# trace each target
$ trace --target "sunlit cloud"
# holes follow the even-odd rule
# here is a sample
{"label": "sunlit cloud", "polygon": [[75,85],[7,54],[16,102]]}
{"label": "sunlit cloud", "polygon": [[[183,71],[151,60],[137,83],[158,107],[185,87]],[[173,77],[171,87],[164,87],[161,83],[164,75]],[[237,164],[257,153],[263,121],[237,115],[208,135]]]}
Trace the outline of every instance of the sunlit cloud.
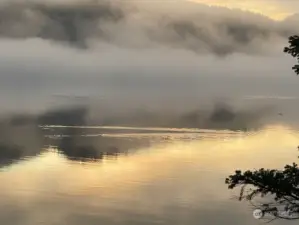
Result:
{"label": "sunlit cloud", "polygon": [[248,11],[264,15],[276,20],[282,20],[296,12],[294,9],[296,5],[298,5],[297,1],[285,1],[273,0],[269,1],[253,0],[242,0],[244,1],[236,0],[191,0],[196,2],[201,3],[212,6],[216,6],[241,9],[245,11]]}

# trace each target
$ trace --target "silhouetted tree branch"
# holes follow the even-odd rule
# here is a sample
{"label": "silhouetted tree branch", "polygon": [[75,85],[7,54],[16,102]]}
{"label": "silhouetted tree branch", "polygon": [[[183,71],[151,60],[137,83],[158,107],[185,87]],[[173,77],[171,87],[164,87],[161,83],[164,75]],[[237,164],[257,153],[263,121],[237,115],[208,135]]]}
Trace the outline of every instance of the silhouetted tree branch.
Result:
{"label": "silhouetted tree branch", "polygon": [[289,212],[290,215],[297,215],[293,218],[280,216],[276,213],[277,209],[276,207],[271,207],[271,203],[267,206],[260,206],[266,211],[271,211],[273,215],[283,219],[299,219],[299,169],[297,164],[293,163],[293,165],[286,165],[284,170],[271,170],[262,168],[258,170],[252,171],[249,170],[244,172],[238,171],[226,178],[226,184],[228,184],[228,188],[233,189],[238,186],[241,186],[239,200],[246,200],[250,201],[259,196],[262,197],[269,196],[269,195],[274,197],[273,199],[276,204],[281,207],[283,206],[284,210]]}
{"label": "silhouetted tree branch", "polygon": [[[293,163],[292,165],[286,165],[283,170],[267,169],[261,168],[261,169],[252,171],[250,170],[243,172],[239,170],[235,171],[235,174],[229,176],[225,181],[229,189],[233,189],[239,186],[241,187],[240,191],[239,200],[244,200],[251,201],[257,197],[271,196],[274,202],[267,204],[260,204],[259,207],[262,211],[263,214],[270,213],[275,218],[268,221],[270,222],[276,219],[281,219],[292,220],[299,219],[299,169],[297,164]],[[299,74],[299,36],[295,35],[289,38],[289,46],[284,48],[284,52],[289,54],[297,59],[298,63],[292,68],[298,76]],[[280,206],[287,214],[281,215],[278,210]]]}
{"label": "silhouetted tree branch", "polygon": [[299,37],[298,35],[294,35],[289,38],[289,46],[284,48],[284,52],[289,54],[298,60],[298,64],[294,65],[295,66],[291,68],[295,71],[295,72],[298,76],[299,74]]}

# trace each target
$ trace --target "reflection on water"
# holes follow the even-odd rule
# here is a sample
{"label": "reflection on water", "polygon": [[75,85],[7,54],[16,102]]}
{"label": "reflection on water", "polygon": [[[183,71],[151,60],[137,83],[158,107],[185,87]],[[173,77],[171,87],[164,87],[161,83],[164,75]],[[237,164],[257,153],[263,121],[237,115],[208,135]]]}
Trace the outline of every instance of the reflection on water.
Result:
{"label": "reflection on water", "polygon": [[[296,160],[297,154],[296,148],[299,142],[299,133],[285,127],[276,126],[252,133],[217,131],[194,130],[176,131],[154,130],[150,129],[140,133],[136,130],[130,129],[126,132],[119,132],[104,128],[48,128],[37,134],[42,136],[38,156],[20,160],[24,157],[35,155],[36,150],[27,151],[28,146],[20,147],[24,150],[18,150],[13,154],[7,154],[8,150],[1,154],[1,158],[12,159],[11,164],[4,163],[0,175],[0,193],[1,197],[0,220],[1,224],[14,225],[56,224],[89,225],[103,224],[107,225],[118,224],[138,225],[149,224],[171,224],[198,225],[239,224],[250,225],[259,223],[252,216],[251,208],[247,205],[233,200],[234,193],[227,190],[224,180],[226,176],[238,168],[243,170],[262,167],[271,168],[281,168],[286,164]],[[277,221],[282,224],[286,221]]]}

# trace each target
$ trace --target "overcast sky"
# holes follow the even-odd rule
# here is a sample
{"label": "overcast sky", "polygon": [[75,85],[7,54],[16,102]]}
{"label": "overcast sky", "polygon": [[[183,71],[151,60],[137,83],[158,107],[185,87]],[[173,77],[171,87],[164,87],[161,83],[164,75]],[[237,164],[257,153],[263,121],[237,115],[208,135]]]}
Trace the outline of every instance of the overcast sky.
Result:
{"label": "overcast sky", "polygon": [[[228,96],[277,94],[282,95],[299,95],[296,77],[290,67],[296,62],[289,56],[285,55],[282,51],[290,35],[299,33],[299,16],[294,14],[298,4],[295,0],[224,1],[219,0],[171,1],[103,1],[95,2],[68,0],[63,2],[54,0],[42,1],[2,1],[0,12],[0,48],[0,101],[3,109],[11,110],[18,109],[43,109],[53,101],[52,95],[96,96],[107,101],[124,98],[123,103],[134,102],[138,104],[152,98],[169,99],[174,98],[181,101],[185,99],[196,99],[203,96],[218,97]],[[254,86],[248,86],[247,80]]]}

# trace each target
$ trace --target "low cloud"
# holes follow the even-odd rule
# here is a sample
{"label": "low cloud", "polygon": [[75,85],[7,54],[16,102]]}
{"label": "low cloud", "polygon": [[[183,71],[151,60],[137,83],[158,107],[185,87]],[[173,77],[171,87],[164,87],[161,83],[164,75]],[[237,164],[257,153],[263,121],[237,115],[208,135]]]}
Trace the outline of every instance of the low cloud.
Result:
{"label": "low cloud", "polygon": [[[81,48],[92,48],[96,45],[112,45],[124,48],[145,48],[162,47],[183,49],[197,53],[211,53],[218,56],[223,56],[235,53],[244,53],[248,54],[259,53],[264,53],[265,49],[270,51],[272,46],[281,39],[285,40],[288,36],[298,33],[295,19],[278,22],[262,16],[247,12],[222,8],[210,7],[199,4],[183,1],[176,3],[172,3],[168,10],[163,10],[168,3],[140,3],[133,1],[116,4],[112,1],[90,2],[69,2],[63,5],[54,2],[20,1],[18,2],[4,2],[0,8],[0,37],[5,38],[23,39],[38,38]],[[186,9],[190,13],[180,13],[182,8]]]}
{"label": "low cloud", "polygon": [[88,39],[94,36],[100,39],[105,37],[105,33],[101,31],[100,22],[115,22],[123,18],[124,14],[121,8],[117,8],[106,2],[94,4],[76,3],[63,5],[57,4],[30,2],[13,2],[11,3],[3,3],[0,9],[0,18],[1,22],[0,29],[0,36],[7,38],[11,38],[24,39],[37,37],[42,39],[63,42],[76,46],[85,47]]}

